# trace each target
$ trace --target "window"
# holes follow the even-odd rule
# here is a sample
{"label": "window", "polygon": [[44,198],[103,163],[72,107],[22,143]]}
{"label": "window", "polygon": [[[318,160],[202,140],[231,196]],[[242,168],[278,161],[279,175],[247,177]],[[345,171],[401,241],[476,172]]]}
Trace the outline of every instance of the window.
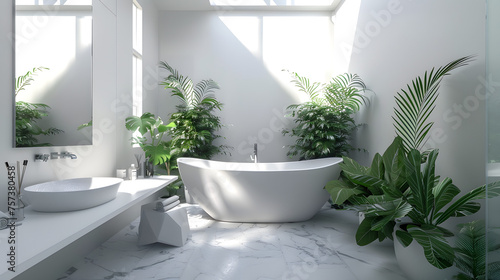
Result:
{"label": "window", "polygon": [[133,115],[138,116],[142,116],[142,100],[143,96],[142,87],[142,25],[142,9],[140,5],[135,1],[133,1],[132,21],[133,45],[132,61],[133,71],[132,75],[133,83],[132,87],[133,91]]}

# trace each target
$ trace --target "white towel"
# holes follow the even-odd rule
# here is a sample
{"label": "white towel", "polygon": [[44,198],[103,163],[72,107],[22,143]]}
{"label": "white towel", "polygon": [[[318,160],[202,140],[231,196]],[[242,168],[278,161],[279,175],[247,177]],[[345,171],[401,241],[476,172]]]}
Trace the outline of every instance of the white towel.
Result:
{"label": "white towel", "polygon": [[[161,201],[157,201],[156,204],[156,210],[159,211],[166,211],[174,207],[180,203],[179,198],[179,196],[175,195],[173,196]],[[176,204],[172,206],[170,205],[174,204],[175,202]],[[168,206],[169,208],[165,210],[166,206],[167,208]]]}
{"label": "white towel", "polygon": [[180,201],[178,200],[174,202],[163,207],[163,211],[166,212],[171,209],[180,204]]}

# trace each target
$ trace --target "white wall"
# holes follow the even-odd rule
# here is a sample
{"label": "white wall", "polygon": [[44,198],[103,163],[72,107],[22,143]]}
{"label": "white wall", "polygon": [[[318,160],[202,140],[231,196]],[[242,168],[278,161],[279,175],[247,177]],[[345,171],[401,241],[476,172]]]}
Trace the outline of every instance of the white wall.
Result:
{"label": "white wall", "polygon": [[[281,135],[281,128],[290,121],[285,119],[283,109],[306,98],[291,85],[289,76],[282,69],[298,72],[302,75],[321,82],[327,82],[330,78],[334,62],[332,58],[333,38],[330,14],[322,12],[312,13],[289,12],[283,13],[220,11],[211,12],[162,12],[159,31],[160,41],[160,60],[166,61],[183,75],[188,76],[196,82],[210,78],[216,81],[221,88],[216,93],[217,98],[225,105],[220,115],[223,123],[228,126],[220,132],[226,138],[220,142],[235,148],[231,152],[232,156],[221,156],[217,158],[235,161],[249,161],[254,143],[258,143],[260,160],[264,162],[287,160],[285,145],[290,144],[290,137]],[[173,112],[178,101],[165,89],[160,88],[159,112],[165,120]],[[160,71],[160,77],[165,77],[166,73]]]}
{"label": "white wall", "polygon": [[[434,67],[438,67],[458,58],[469,55],[476,55],[475,61],[469,65],[456,70],[442,81],[440,93],[432,119],[435,123],[429,143],[440,150],[437,166],[437,173],[444,177],[451,177],[459,188],[467,190],[485,183],[485,109],[484,102],[485,88],[483,84],[485,76],[485,10],[483,1],[467,0],[416,1],[402,0],[353,1],[345,1],[335,17],[335,50],[336,72],[346,71],[359,74],[365,81],[368,87],[375,92],[370,105],[364,109],[359,116],[359,121],[367,124],[359,130],[356,136],[358,146],[368,149],[369,153],[354,155],[367,165],[376,152],[383,152],[395,136],[392,119],[395,94],[409,83],[417,76]],[[341,30],[352,30],[341,34]],[[352,27],[353,18],[356,25]]]}

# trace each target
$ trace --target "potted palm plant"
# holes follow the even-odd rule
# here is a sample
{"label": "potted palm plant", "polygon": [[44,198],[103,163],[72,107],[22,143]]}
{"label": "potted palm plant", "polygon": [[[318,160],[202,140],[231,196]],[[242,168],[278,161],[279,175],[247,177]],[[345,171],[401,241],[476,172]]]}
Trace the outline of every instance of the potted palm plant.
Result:
{"label": "potted palm plant", "polygon": [[218,84],[211,79],[206,79],[194,84],[190,77],[185,77],[165,62],[160,62],[160,67],[168,71],[169,75],[160,83],[167,89],[170,89],[173,96],[177,97],[182,103],[177,108],[178,111],[171,115],[170,120],[175,125],[170,132],[172,139],[172,151],[179,156],[209,159],[215,154],[224,153],[229,147],[225,145],[215,145],[213,141],[222,137],[216,132],[223,127],[220,118],[215,115],[215,110],[222,110],[223,104],[217,100],[214,94],[214,90],[219,89]]}
{"label": "potted palm plant", "polygon": [[291,72],[292,81],[300,91],[308,94],[310,101],[300,104],[291,105],[287,108],[290,112],[290,116],[295,118],[295,127],[291,129],[282,129],[283,135],[289,135],[296,138],[295,144],[290,146],[287,155],[291,157],[298,155],[301,160],[345,155],[349,151],[354,149],[349,143],[351,132],[358,127],[353,118],[353,114],[359,110],[361,105],[368,99],[363,94],[366,89],[365,85],[361,78],[355,74],[345,74],[335,77],[327,84],[321,84],[317,82],[311,83],[308,78],[302,77],[295,72]]}

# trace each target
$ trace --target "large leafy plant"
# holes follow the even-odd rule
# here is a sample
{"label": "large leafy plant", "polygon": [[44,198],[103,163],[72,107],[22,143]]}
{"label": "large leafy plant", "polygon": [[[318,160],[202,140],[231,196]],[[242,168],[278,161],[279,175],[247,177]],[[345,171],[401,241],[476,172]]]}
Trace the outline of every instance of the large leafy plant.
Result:
{"label": "large leafy plant", "polygon": [[50,143],[39,143],[37,136],[44,135],[54,135],[65,132],[62,130],[52,127],[45,129],[38,125],[38,121],[49,115],[50,106],[42,103],[33,103],[17,100],[18,95],[23,91],[34,81],[34,77],[38,72],[49,69],[45,67],[38,67],[31,70],[24,75],[17,77],[15,85],[15,96],[16,100],[15,105],[16,131],[15,129],[16,139],[16,147],[50,146]]}
{"label": "large leafy plant", "polygon": [[382,155],[375,154],[370,167],[365,167],[348,157],[344,156],[343,161],[340,165],[342,171],[339,180],[334,180],[327,183],[325,189],[330,193],[333,204],[340,205],[346,209],[354,209],[364,213],[365,217],[359,227],[356,234],[356,243],[361,246],[366,245],[376,240],[393,239],[392,234],[397,220],[406,216],[411,210],[411,206],[405,198],[409,191],[407,179],[405,162],[406,158],[401,137],[396,137],[392,143]]}
{"label": "large leafy plant", "polygon": [[345,155],[349,151],[355,149],[349,143],[351,132],[358,127],[353,119],[352,115],[359,110],[361,105],[366,101],[366,97],[362,93],[366,90],[366,86],[360,77],[355,74],[345,74],[335,77],[327,84],[321,84],[317,82],[312,82],[307,78],[293,72],[290,73],[292,78],[291,82],[302,92],[306,93],[309,97],[310,101],[300,104],[291,105],[287,108],[290,112],[290,115],[295,118],[295,127],[291,129],[285,129],[282,131],[284,135],[289,135],[296,138],[295,144],[290,146],[287,155],[292,156],[299,155],[300,159],[310,159]]}
{"label": "large leafy plant", "polygon": [[434,123],[428,119],[435,107],[435,102],[438,97],[440,84],[443,78],[448,75],[453,70],[466,65],[472,60],[472,56],[467,56],[455,60],[437,69],[432,68],[430,72],[425,72],[423,77],[418,77],[412,81],[411,86],[409,83],[406,88],[397,93],[396,98],[396,102],[397,108],[394,109],[395,116],[393,116],[394,124],[397,134],[403,139],[404,147],[407,152],[413,149],[422,150],[425,143],[428,138],[427,136]]}
{"label": "large leafy plant", "polygon": [[[451,217],[460,217],[474,214],[481,208],[477,200],[500,195],[500,181],[479,187],[458,198],[460,189],[453,184],[450,177],[440,181],[435,172],[435,165],[438,154],[436,149],[429,152],[427,161],[423,163],[420,151],[413,149],[407,154],[402,151],[401,144],[402,140],[395,140],[383,157],[374,160],[370,168],[366,168],[351,160],[347,159],[348,164],[342,166],[342,183],[329,183],[326,188],[334,196],[340,192],[335,189],[336,185],[341,185],[346,189],[351,188],[357,190],[346,199],[353,203],[346,208],[355,209],[364,213],[366,218],[360,224],[356,233],[356,242],[361,246],[366,245],[378,239],[392,238],[392,231],[398,219],[407,218],[409,222],[402,224],[395,232],[398,240],[405,247],[415,241],[422,246],[427,260],[432,265],[439,268],[449,267],[453,264],[454,252],[446,238],[453,235],[451,231],[441,225]],[[398,150],[394,153],[388,150]],[[372,192],[366,196],[367,191]]]}
{"label": "large leafy plant", "polygon": [[183,103],[177,107],[177,112],[172,114],[170,120],[176,125],[171,129],[172,143],[172,152],[180,156],[195,157],[209,159],[215,154],[224,153],[229,147],[222,145],[215,145],[213,141],[222,137],[216,132],[223,127],[221,119],[215,115],[215,110],[221,110],[223,105],[215,97],[214,90],[219,88],[218,84],[211,79],[203,80],[195,84],[189,77],[185,77],[165,62],[161,62],[159,65],[170,73],[161,83],[166,89],[170,89],[173,96],[177,97]]}
{"label": "large leafy plant", "polygon": [[139,135],[133,135],[132,140],[132,145],[137,144],[142,148],[148,161],[155,165],[165,164],[168,176],[175,165],[174,155],[172,152],[170,141],[165,141],[164,138],[169,131],[175,127],[175,123],[164,124],[160,117],[155,117],[154,114],[148,112],[140,116],[133,116],[126,118],[126,123],[125,125],[128,130],[134,133],[139,132]]}

